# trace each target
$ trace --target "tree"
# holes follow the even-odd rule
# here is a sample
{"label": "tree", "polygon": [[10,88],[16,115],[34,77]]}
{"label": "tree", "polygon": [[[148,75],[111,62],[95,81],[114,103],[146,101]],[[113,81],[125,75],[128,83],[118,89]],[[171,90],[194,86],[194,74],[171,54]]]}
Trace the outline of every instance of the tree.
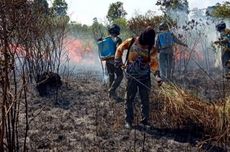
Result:
{"label": "tree", "polygon": [[66,0],[54,0],[52,8],[54,12],[55,15],[61,16],[65,16],[67,14],[68,4],[64,1]]}
{"label": "tree", "polygon": [[120,33],[120,37],[123,39],[125,39],[131,36],[132,35],[130,29],[129,31],[128,23],[127,19],[123,18],[119,18],[119,19],[114,20],[113,23],[119,25],[121,29]]}
{"label": "tree", "polygon": [[222,4],[217,3],[215,6],[211,7],[208,8],[210,9],[206,11],[206,14],[214,17],[226,18],[230,18],[230,2],[226,2],[228,1],[225,2]]}
{"label": "tree", "polygon": [[127,14],[128,13],[124,10],[123,5],[123,3],[118,1],[118,2],[110,4],[109,9],[107,15],[108,16],[106,16],[110,23],[111,22],[112,22],[116,19],[120,18],[124,18]]}
{"label": "tree", "polygon": [[162,16],[154,16],[154,13],[150,11],[148,11],[145,15],[135,14],[137,15],[133,17],[128,21],[128,25],[130,29],[134,34],[138,35],[148,26],[152,26],[153,28],[157,28],[160,23],[164,20],[164,17]]}
{"label": "tree", "polygon": [[188,1],[186,0],[158,0],[156,4],[157,5],[159,5],[163,7],[163,9],[167,9],[165,10],[170,9],[184,11],[188,13],[189,13],[188,8]]}
{"label": "tree", "polygon": [[94,39],[98,39],[102,38],[105,34],[106,32],[106,28],[102,25],[104,24],[99,23],[96,17],[94,18],[93,19],[93,23],[91,27],[94,37]]}
{"label": "tree", "polygon": [[178,23],[176,24],[182,24],[182,25],[188,20],[188,16],[189,10],[188,1],[186,0],[158,0],[156,4],[157,5],[161,6],[161,9],[167,18],[169,18],[176,22]]}
{"label": "tree", "polygon": [[39,11],[41,15],[42,14],[48,15],[49,13],[49,9],[47,0],[34,0],[34,8],[37,14],[38,10]]}
{"label": "tree", "polygon": [[92,38],[92,32],[90,26],[88,26],[84,24],[78,23],[73,21],[68,24],[69,34],[72,34],[70,35],[76,38],[83,39],[88,39]]}

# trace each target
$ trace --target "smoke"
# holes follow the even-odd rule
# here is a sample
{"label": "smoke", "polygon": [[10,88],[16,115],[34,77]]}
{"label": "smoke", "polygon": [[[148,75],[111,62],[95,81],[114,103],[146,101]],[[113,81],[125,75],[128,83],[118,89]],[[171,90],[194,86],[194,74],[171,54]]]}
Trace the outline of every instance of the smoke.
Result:
{"label": "smoke", "polygon": [[[186,61],[187,66],[191,69],[192,68],[199,68],[201,67],[207,71],[214,68],[221,68],[221,52],[219,48],[215,47],[214,48],[213,42],[217,40],[219,35],[218,34],[215,28],[216,24],[220,22],[220,20],[216,18],[206,16],[205,12],[207,11],[204,9],[194,9],[188,13],[187,14],[186,9],[171,9],[169,10],[168,10],[172,19],[177,22],[177,27],[173,28],[172,30],[176,35],[179,39],[183,40],[183,42],[187,44],[189,48],[188,49],[181,47],[177,47],[177,52],[179,48],[180,52],[184,51],[185,57],[186,58],[186,53],[185,52],[189,52],[190,57],[189,57],[189,61]],[[229,21],[225,21],[227,24],[229,28]],[[188,58],[186,59],[183,60],[188,60]]]}
{"label": "smoke", "polygon": [[166,14],[168,14],[168,15],[172,20],[176,22],[178,26],[184,25],[188,20],[188,14],[186,10],[176,9],[170,8],[166,10]]}
{"label": "smoke", "polygon": [[97,75],[102,78],[102,70],[101,63],[98,56],[98,51],[97,46],[94,40],[93,39],[85,38],[77,38],[69,35],[68,37],[64,39],[64,48],[65,52],[63,56],[62,61],[63,65],[62,66],[62,70],[69,69],[76,74],[79,75],[82,73],[89,73],[89,75]]}

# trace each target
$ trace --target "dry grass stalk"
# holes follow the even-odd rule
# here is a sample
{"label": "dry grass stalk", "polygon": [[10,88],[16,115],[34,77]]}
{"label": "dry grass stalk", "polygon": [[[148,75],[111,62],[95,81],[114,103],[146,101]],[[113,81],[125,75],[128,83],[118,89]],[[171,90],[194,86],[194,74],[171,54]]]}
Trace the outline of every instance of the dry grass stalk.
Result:
{"label": "dry grass stalk", "polygon": [[151,119],[157,122],[160,122],[160,126],[163,128],[176,129],[189,129],[189,130],[193,129],[198,128],[203,132],[206,137],[210,137],[210,139],[220,142],[229,138],[228,131],[230,128],[229,122],[230,120],[230,98],[226,98],[225,102],[210,103],[210,102],[203,101],[197,97],[193,96],[184,90],[172,84],[164,84],[161,88],[157,90],[157,97],[153,101],[158,102],[152,104],[156,105],[151,108],[151,113],[150,115]]}

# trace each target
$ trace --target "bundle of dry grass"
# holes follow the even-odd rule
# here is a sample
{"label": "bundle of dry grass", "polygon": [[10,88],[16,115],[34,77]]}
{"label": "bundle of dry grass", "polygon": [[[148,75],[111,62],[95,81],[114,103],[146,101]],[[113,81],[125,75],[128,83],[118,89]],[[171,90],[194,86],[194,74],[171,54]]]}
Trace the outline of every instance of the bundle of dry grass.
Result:
{"label": "bundle of dry grass", "polygon": [[161,88],[158,89],[153,97],[150,116],[152,121],[159,122],[161,128],[178,129],[187,129],[191,130],[199,128],[203,132],[205,136],[212,140],[219,141],[225,141],[230,139],[230,135],[228,134],[230,127],[230,98],[227,98],[224,102],[212,103],[204,101],[194,96],[180,88],[172,84],[163,84]]}

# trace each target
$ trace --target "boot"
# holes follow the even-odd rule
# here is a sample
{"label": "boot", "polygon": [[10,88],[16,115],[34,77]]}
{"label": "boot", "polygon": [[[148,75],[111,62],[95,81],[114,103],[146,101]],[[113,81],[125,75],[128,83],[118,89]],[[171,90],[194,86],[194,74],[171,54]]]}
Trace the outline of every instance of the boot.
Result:
{"label": "boot", "polygon": [[109,98],[110,98],[116,101],[117,102],[122,102],[122,98],[118,97],[115,91],[111,90],[109,90]]}

